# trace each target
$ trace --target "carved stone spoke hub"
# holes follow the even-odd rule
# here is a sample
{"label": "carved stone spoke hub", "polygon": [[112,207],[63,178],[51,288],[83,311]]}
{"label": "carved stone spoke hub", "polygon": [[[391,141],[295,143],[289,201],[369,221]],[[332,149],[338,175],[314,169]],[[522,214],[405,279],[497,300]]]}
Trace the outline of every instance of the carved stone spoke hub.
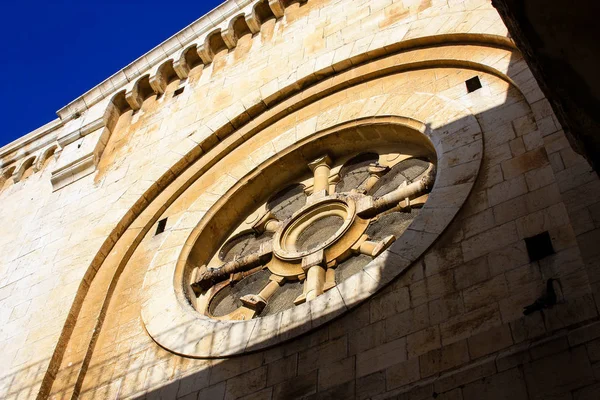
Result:
{"label": "carved stone spoke hub", "polygon": [[336,286],[340,281],[357,272],[367,263],[387,249],[408,226],[426,200],[435,178],[435,166],[427,160],[399,154],[364,153],[352,158],[337,166],[331,156],[325,155],[309,163],[310,177],[278,193],[245,221],[246,229],[241,228],[226,241],[217,255],[208,264],[196,268],[192,276],[191,286],[197,297],[197,308],[210,317],[229,320],[244,320],[275,313],[311,300]]}

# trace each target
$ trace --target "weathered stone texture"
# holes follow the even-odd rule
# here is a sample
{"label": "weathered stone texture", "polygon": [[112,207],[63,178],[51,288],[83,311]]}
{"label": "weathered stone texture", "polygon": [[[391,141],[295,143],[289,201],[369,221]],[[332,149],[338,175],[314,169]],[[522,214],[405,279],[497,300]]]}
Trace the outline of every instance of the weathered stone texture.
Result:
{"label": "weathered stone texture", "polygon": [[[115,124],[95,172],[54,191],[50,180],[55,158],[44,159],[38,172],[23,170],[17,181],[0,181],[0,220],[6,228],[0,235],[0,345],[4,357],[0,372],[0,398],[34,397],[41,389],[56,398],[154,397],[192,399],[345,399],[497,399],[596,398],[600,365],[599,294],[600,183],[586,162],[572,151],[549,106],[518,52],[503,41],[507,32],[489,1],[309,0],[305,2],[264,2],[279,18],[256,19],[250,11],[235,26],[222,29],[224,43],[232,49],[202,50],[194,59],[211,58],[212,62],[186,69],[173,63],[174,73],[187,75],[187,80],[173,79],[166,84],[156,77],[149,84],[165,93],[142,98],[139,111],[125,110]],[[361,118],[386,118],[394,115],[419,120],[444,153],[439,155],[439,167],[452,171],[433,194],[442,205],[429,220],[407,232],[428,245],[389,255],[398,265],[409,256],[416,260],[399,276],[384,285],[385,272],[366,276],[379,293],[357,304],[346,304],[340,292],[337,303],[314,303],[309,315],[298,315],[272,326],[294,326],[282,344],[239,356],[200,360],[179,355],[158,345],[149,335],[140,311],[173,289],[172,265],[177,263],[185,241],[202,218],[220,206],[219,201],[243,176],[260,169],[262,163],[318,131]],[[540,297],[549,277],[560,280],[559,304],[525,317],[522,308]],[[524,239],[548,230],[556,254],[531,263]],[[459,214],[448,217],[447,209],[456,205],[467,182],[474,186]],[[177,340],[191,347],[201,339],[192,324]],[[245,333],[230,333],[209,345],[230,346]],[[483,84],[480,90],[467,94],[465,81],[477,75]],[[277,336],[276,328],[253,325],[267,342]],[[353,309],[320,327],[317,320],[346,307]],[[178,189],[172,182],[187,175],[196,177],[189,187]],[[480,174],[473,172],[478,163],[473,143],[483,141]],[[165,235],[154,235],[157,220],[168,216]],[[479,38],[466,47],[453,35],[459,33]],[[497,41],[494,46],[480,45],[482,34]],[[136,104],[136,89],[127,87],[129,102]],[[226,29],[255,33],[233,37]],[[450,67],[445,60],[469,60]],[[448,46],[429,45],[435,37]],[[464,65],[485,65],[474,71]]]}

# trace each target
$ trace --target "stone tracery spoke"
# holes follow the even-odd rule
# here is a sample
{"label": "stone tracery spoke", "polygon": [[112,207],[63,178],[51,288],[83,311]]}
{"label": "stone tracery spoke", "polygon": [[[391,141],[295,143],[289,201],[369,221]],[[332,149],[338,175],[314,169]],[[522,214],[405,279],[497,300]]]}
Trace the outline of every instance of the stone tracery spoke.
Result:
{"label": "stone tracery spoke", "polygon": [[231,313],[223,317],[224,319],[237,320],[241,320],[250,319],[260,314],[276,291],[285,283],[285,278],[272,274],[267,285],[257,294],[248,294],[243,296],[239,299],[242,305],[237,309]]}
{"label": "stone tracery spoke", "polygon": [[269,261],[272,255],[272,248],[270,243],[263,243],[261,247],[260,251],[225,263],[220,268],[209,269],[204,266],[201,267],[196,275],[194,283],[191,284],[192,288],[197,295],[209,289],[217,283],[229,278],[233,274],[250,270],[259,266],[264,265]]}
{"label": "stone tracery spoke", "polygon": [[432,163],[420,179],[409,184],[403,184],[391,192],[379,197],[367,197],[363,198],[357,211],[358,215],[367,218],[371,218],[395,207],[403,201],[407,202],[413,199],[418,198],[430,191],[433,185],[435,178],[435,168]]}

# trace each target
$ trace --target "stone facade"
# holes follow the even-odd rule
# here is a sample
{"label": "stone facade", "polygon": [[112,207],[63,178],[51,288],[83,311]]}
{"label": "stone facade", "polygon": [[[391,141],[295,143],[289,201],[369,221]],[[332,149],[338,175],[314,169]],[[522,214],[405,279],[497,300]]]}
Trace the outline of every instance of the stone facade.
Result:
{"label": "stone facade", "polygon": [[[59,111],[59,119],[0,149],[0,348],[4,356],[0,371],[1,398],[332,399],[596,399],[600,390],[600,340],[599,303],[600,181],[587,162],[573,151],[556,117],[495,10],[488,0],[312,0],[304,1],[230,0]],[[434,185],[407,229],[344,281],[336,282],[304,302],[275,314],[237,322],[207,317],[194,306],[198,268],[208,261],[253,209],[260,206],[290,176],[305,167],[312,196],[335,189],[335,157],[324,181],[305,166],[325,153],[340,156],[345,151],[408,149],[426,147],[437,172]],[[336,269],[321,258],[302,266]],[[523,308],[532,303],[543,309],[523,316]],[[354,242],[347,249],[365,252]],[[410,197],[402,207],[418,202]]]}

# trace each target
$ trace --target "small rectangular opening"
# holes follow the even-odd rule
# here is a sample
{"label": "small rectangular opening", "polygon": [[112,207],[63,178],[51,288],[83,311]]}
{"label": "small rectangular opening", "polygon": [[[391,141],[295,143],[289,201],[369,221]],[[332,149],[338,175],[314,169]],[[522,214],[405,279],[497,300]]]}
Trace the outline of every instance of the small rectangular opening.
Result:
{"label": "small rectangular opening", "polygon": [[183,87],[176,89],[174,92],[173,97],[177,97],[179,95],[184,92],[185,87]]}
{"label": "small rectangular opening", "polygon": [[469,79],[465,82],[466,84],[467,89],[468,93],[471,93],[483,87],[480,80],[478,76],[474,77]]}
{"label": "small rectangular opening", "polygon": [[158,235],[164,232],[166,228],[167,220],[167,218],[161,219],[158,223],[155,235]]}
{"label": "small rectangular opening", "polygon": [[555,253],[549,233],[547,231],[532,237],[526,238],[525,241],[529,257],[531,262],[538,261],[546,257]]}

